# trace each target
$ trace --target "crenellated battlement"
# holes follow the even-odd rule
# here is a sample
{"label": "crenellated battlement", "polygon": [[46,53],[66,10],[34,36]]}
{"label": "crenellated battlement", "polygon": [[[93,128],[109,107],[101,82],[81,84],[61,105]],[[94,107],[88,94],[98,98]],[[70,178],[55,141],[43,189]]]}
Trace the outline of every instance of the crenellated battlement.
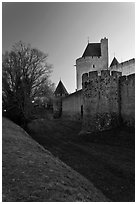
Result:
{"label": "crenellated battlement", "polygon": [[121,76],[120,80],[123,81],[127,81],[133,79],[135,79],[135,74],[130,74],[132,75],[125,76]]}
{"label": "crenellated battlement", "polygon": [[131,81],[135,86],[135,74],[130,74],[132,75],[125,76],[121,76],[120,79],[120,83],[121,85],[128,84],[126,85],[130,84]]}
{"label": "crenellated battlement", "polygon": [[97,71],[93,71],[88,73],[84,73],[82,76],[82,84],[84,84],[86,82],[93,81],[91,80],[98,79],[103,79],[101,80],[108,78],[113,79],[118,78],[123,75],[121,74],[123,73],[116,71],[112,71],[112,72],[109,70],[101,70],[101,74]]}

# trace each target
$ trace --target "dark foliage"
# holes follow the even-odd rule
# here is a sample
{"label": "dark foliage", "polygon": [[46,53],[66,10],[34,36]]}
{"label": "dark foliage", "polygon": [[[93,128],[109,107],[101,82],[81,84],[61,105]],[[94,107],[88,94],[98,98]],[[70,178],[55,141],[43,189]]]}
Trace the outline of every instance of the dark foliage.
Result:
{"label": "dark foliage", "polygon": [[47,63],[47,55],[37,49],[31,48],[31,45],[26,45],[20,41],[14,46],[11,52],[7,52],[3,55],[2,66],[2,95],[3,111],[3,115],[5,115],[11,119],[18,124],[22,124],[31,119],[32,115],[31,112],[34,107],[32,101],[36,98],[46,97],[47,99],[52,96],[53,90],[54,85],[50,82],[49,77],[52,70],[52,66]]}

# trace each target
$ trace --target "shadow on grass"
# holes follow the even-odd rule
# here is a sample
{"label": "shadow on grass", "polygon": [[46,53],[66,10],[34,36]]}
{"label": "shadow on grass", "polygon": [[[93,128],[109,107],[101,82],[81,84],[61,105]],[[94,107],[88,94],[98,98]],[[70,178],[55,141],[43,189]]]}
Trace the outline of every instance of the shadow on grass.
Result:
{"label": "shadow on grass", "polygon": [[53,154],[67,164],[84,176],[103,192],[107,197],[113,201],[118,202],[130,202],[135,200],[135,185],[134,178],[135,170],[134,151],[135,147],[134,145],[135,137],[134,130],[123,127],[98,133],[85,135],[79,135],[81,128],[81,122],[68,121],[59,119],[57,120],[46,120],[42,119],[40,120],[36,120],[28,125],[28,131],[31,136]]}

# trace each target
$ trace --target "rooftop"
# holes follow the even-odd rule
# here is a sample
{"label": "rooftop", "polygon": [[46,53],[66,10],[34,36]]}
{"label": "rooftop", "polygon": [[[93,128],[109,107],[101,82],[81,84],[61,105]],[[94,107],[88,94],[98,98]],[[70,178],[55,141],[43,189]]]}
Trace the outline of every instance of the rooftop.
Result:
{"label": "rooftop", "polygon": [[83,57],[91,56],[94,57],[95,56],[100,57],[101,55],[101,43],[88,43],[88,44],[82,56]]}
{"label": "rooftop", "polygon": [[66,89],[61,80],[60,80],[56,89],[54,93],[56,95],[60,95],[60,96],[64,95],[68,95],[68,93]]}
{"label": "rooftop", "polygon": [[119,63],[115,57],[114,57],[110,65],[110,67],[115,66],[113,65],[118,65]]}

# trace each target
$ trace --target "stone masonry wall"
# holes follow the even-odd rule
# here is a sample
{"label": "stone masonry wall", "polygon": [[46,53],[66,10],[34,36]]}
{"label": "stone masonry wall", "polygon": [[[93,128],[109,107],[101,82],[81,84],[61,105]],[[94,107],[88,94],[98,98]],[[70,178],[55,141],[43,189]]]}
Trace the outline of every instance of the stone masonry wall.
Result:
{"label": "stone masonry wall", "polygon": [[66,97],[62,99],[62,116],[66,118],[66,117],[70,117],[68,118],[71,119],[75,120],[80,119],[82,118],[81,111],[82,111],[81,109],[83,104],[82,97],[82,90],[80,90],[76,92],[71,94]]}
{"label": "stone masonry wall", "polygon": [[[76,78],[77,86],[77,90],[80,90],[82,87],[82,75],[87,72],[99,70],[101,70],[102,66],[102,57],[87,57],[83,58],[80,58],[76,60]],[[106,67],[108,66],[104,66],[104,69],[108,68]]]}
{"label": "stone masonry wall", "polygon": [[122,76],[127,75],[125,76],[132,74],[136,73],[135,72],[135,59],[132,59],[121,63],[117,65],[115,65],[111,67],[109,67],[109,70],[112,71],[118,71],[122,72]]}
{"label": "stone masonry wall", "polygon": [[121,112],[121,116],[123,123],[127,126],[134,127],[135,125],[135,74],[131,74],[133,75],[126,76],[122,76],[120,79],[120,88],[121,104],[121,108],[120,106]]}
{"label": "stone masonry wall", "polygon": [[53,104],[53,116],[54,118],[58,118],[61,117],[62,111],[62,97],[54,97]]}
{"label": "stone masonry wall", "polygon": [[98,75],[97,71],[87,73],[83,74],[82,79],[83,101],[84,112],[83,119],[83,131],[89,132],[93,132],[105,130],[118,125],[119,123],[120,113],[119,108],[120,110],[119,101],[119,78],[121,74],[122,73],[113,71],[110,76],[110,71],[106,70],[102,70],[101,72],[101,76],[98,76]]}
{"label": "stone masonry wall", "polygon": [[100,77],[96,71],[83,74],[82,79],[83,102],[83,129],[84,132],[93,132],[105,130],[119,125],[122,123],[130,127],[135,127],[135,74],[127,76],[121,76],[121,72],[114,71],[110,72],[109,70],[102,70]]}
{"label": "stone masonry wall", "polygon": [[101,56],[99,57],[94,56],[92,57],[88,56],[84,58],[85,57],[78,58],[76,61],[76,78],[77,86],[77,90],[80,90],[82,87],[82,75],[87,72],[96,71],[100,71],[108,68],[108,39],[104,38],[105,39],[101,39]]}

